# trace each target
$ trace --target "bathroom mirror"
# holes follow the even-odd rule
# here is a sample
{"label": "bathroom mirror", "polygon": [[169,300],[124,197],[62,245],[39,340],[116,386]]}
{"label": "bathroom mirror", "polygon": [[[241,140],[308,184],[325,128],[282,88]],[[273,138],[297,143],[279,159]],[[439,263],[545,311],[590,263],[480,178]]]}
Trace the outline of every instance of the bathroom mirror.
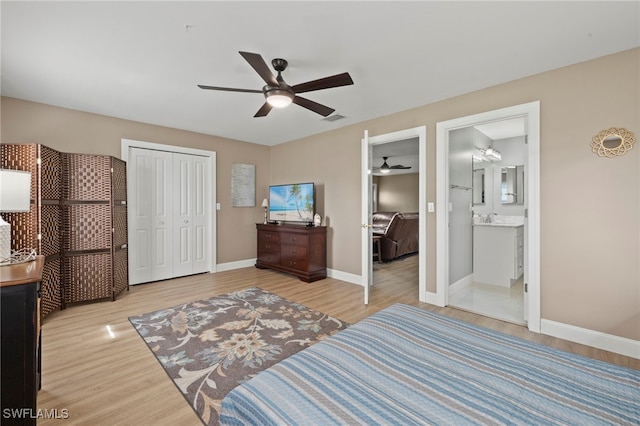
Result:
{"label": "bathroom mirror", "polygon": [[483,168],[473,170],[473,205],[485,205],[485,169]]}
{"label": "bathroom mirror", "polygon": [[524,204],[524,165],[518,165],[516,166],[505,166],[501,168],[501,204]]}

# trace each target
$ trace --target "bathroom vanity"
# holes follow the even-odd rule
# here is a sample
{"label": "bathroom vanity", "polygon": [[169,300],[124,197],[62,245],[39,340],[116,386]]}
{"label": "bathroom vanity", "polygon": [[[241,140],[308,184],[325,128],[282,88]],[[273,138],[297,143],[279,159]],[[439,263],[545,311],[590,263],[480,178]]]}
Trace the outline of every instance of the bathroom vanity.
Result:
{"label": "bathroom vanity", "polygon": [[473,282],[495,285],[503,287],[511,287],[524,273],[524,225],[517,223],[495,223],[475,223],[473,229]]}

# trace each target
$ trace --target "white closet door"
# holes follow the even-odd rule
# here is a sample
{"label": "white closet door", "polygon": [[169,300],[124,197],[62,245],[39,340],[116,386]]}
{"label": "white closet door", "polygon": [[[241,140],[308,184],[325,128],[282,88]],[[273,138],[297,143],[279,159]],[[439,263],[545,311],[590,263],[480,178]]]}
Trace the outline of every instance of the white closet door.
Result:
{"label": "white closet door", "polygon": [[181,276],[209,271],[209,243],[208,239],[209,231],[209,193],[207,184],[210,180],[207,159],[203,157],[173,153],[173,188],[174,208],[173,212],[174,220],[174,245],[173,249],[174,257],[174,276]]}
{"label": "white closet door", "polygon": [[193,229],[193,252],[192,273],[203,273],[210,271],[210,229],[211,205],[210,190],[209,190],[211,179],[208,159],[204,157],[193,156],[194,183],[193,186],[193,213],[192,217]]}
{"label": "white closet door", "polygon": [[210,187],[211,177],[210,162],[208,157],[136,148],[131,148],[129,158],[129,168],[131,197],[129,207],[130,213],[131,241],[135,240],[134,249],[130,251],[130,285],[199,273],[208,272],[211,266],[211,202]]}
{"label": "white closet door", "polygon": [[174,225],[174,220],[172,212],[172,197],[171,193],[172,173],[172,154],[167,152],[157,151],[153,151],[154,165],[153,170],[154,180],[152,186],[146,189],[152,193],[153,203],[152,217],[153,229],[151,244],[153,272],[152,273],[152,281],[167,279],[173,277],[173,260],[172,256],[173,236],[171,231]]}
{"label": "white closet door", "polygon": [[129,205],[130,214],[131,238],[135,240],[134,248],[131,252],[129,272],[130,276],[130,284],[134,284],[170,278],[172,274],[171,238],[172,214],[169,204],[171,198],[167,192],[167,186],[170,182],[171,174],[171,153],[132,148],[129,161],[131,179],[134,184],[133,193]]}
{"label": "white closet door", "polygon": [[194,188],[194,168],[192,156],[183,154],[173,154],[173,213],[175,226],[173,230],[174,238],[173,254],[174,276],[180,276],[193,274],[193,210]]}
{"label": "white closet door", "polygon": [[130,241],[129,278],[130,284],[136,284],[151,281],[152,268],[151,253],[151,194],[148,189],[152,184],[152,170],[153,158],[144,150],[132,149],[128,163],[129,181],[136,185],[129,192],[129,215],[130,239],[135,241]]}

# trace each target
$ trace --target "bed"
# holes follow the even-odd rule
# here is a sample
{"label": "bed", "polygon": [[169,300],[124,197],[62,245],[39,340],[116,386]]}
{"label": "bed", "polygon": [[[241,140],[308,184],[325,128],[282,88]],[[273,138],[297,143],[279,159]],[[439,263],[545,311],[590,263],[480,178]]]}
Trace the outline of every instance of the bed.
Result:
{"label": "bed", "polygon": [[448,424],[453,425],[527,424],[595,425],[599,424],[640,425],[640,371],[626,368],[561,351],[407,305],[395,304],[284,360],[231,391],[222,402],[220,420],[223,425],[330,425],[352,424],[375,425]]}

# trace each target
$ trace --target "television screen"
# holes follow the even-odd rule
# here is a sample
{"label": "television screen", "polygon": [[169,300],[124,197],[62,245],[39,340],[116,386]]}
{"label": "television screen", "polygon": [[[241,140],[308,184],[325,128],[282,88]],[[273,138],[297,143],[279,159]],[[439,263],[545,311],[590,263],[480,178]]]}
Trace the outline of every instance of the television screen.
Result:
{"label": "television screen", "polygon": [[313,222],[314,210],[314,183],[297,183],[299,184],[275,185],[269,187],[269,220],[274,221],[309,222]]}

